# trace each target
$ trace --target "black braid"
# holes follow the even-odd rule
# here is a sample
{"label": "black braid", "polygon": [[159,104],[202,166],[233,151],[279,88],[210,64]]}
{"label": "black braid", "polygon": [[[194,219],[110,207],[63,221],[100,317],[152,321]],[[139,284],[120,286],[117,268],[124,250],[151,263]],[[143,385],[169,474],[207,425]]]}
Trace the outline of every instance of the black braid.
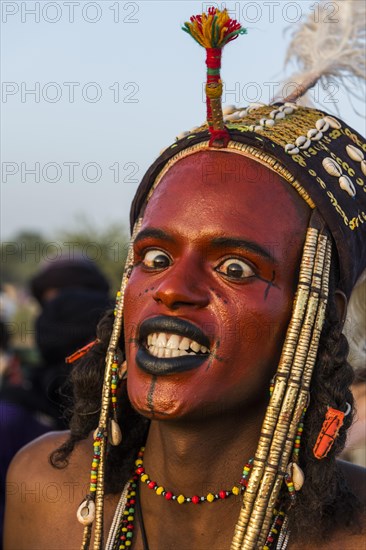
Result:
{"label": "black braid", "polygon": [[306,533],[307,538],[313,538],[319,541],[326,538],[339,527],[346,526],[352,527],[358,525],[357,520],[359,505],[358,500],[348,488],[336,459],[345,446],[347,429],[352,425],[353,413],[348,414],[331,450],[326,458],[319,460],[314,457],[313,448],[325,417],[328,406],[345,412],[347,402],[353,407],[354,402],[350,387],[354,378],[353,370],[347,361],[349,346],[346,338],[342,333],[343,324],[338,315],[334,292],[336,287],[335,283],[334,270],[331,271],[330,292],[325,321],[320,340],[318,357],[311,384],[310,395],[310,406],[305,418],[300,453],[300,464],[305,474],[305,484],[298,494],[295,506],[290,511],[290,522],[292,535],[295,539]]}

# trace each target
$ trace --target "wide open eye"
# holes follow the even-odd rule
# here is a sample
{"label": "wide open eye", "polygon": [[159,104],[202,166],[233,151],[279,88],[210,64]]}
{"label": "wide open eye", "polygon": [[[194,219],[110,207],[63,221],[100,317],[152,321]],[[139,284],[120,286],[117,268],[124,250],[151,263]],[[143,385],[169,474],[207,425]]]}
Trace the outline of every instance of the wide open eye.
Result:
{"label": "wide open eye", "polygon": [[220,264],[214,269],[219,273],[225,275],[225,277],[236,280],[243,280],[254,275],[254,271],[251,266],[247,263],[237,258],[231,258],[227,259]]}
{"label": "wide open eye", "polygon": [[169,256],[165,253],[160,250],[156,249],[149,249],[144,255],[142,262],[145,267],[149,269],[155,270],[164,269],[171,265],[171,260]]}

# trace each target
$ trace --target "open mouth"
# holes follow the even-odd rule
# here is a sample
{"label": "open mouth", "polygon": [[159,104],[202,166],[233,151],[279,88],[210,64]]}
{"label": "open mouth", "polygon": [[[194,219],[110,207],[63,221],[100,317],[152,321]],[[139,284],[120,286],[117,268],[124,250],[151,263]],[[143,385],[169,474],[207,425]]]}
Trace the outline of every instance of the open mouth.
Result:
{"label": "open mouth", "polygon": [[139,333],[139,348],[136,357],[137,365],[143,370],[151,374],[167,374],[189,370],[199,367],[208,357],[210,344],[208,337],[197,327],[191,323],[182,319],[163,316],[160,316],[145,320],[141,325]]}

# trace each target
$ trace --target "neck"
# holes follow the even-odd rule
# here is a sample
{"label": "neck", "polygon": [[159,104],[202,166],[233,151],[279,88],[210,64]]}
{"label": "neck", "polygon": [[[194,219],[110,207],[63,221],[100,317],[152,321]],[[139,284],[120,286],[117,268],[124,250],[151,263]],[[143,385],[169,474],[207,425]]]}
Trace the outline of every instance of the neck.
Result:
{"label": "neck", "polygon": [[145,469],[151,479],[162,485],[168,490],[190,496],[199,493],[203,495],[208,492],[216,492],[222,489],[227,490],[239,482],[244,464],[254,456],[264,415],[265,407],[254,407],[255,412],[220,416],[211,419],[205,418],[200,422],[152,421],[147,440],[144,461]]}

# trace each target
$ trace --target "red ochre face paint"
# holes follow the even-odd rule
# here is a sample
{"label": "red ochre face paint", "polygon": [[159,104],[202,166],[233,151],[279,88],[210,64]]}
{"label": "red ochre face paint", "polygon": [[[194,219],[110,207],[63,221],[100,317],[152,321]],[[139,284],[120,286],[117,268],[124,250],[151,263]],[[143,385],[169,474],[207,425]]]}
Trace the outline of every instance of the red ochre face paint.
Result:
{"label": "red ochre face paint", "polygon": [[[303,245],[311,210],[291,186],[264,166],[242,156],[215,151],[197,153],[179,161],[164,176],[147,206],[140,232],[135,241],[135,265],[125,295],[125,331],[128,368],[128,391],[132,405],[143,415],[166,419],[197,418],[205,409],[205,416],[244,409],[254,402],[266,400],[269,381],[276,368],[291,313]],[[155,356],[166,352],[150,345],[159,335],[159,323],[149,338],[139,330],[144,321],[160,316],[183,322],[172,341],[168,344],[172,331],[162,326],[160,344],[177,353],[184,331],[184,320],[198,329],[197,336],[192,332],[187,335],[198,355],[192,355],[191,368],[174,368],[174,358]],[[140,354],[152,357],[153,370],[140,368],[146,364],[138,359]],[[202,334],[206,336],[208,345],[203,345]],[[144,289],[152,287],[153,291],[145,293]],[[190,347],[188,353],[195,353]]]}

